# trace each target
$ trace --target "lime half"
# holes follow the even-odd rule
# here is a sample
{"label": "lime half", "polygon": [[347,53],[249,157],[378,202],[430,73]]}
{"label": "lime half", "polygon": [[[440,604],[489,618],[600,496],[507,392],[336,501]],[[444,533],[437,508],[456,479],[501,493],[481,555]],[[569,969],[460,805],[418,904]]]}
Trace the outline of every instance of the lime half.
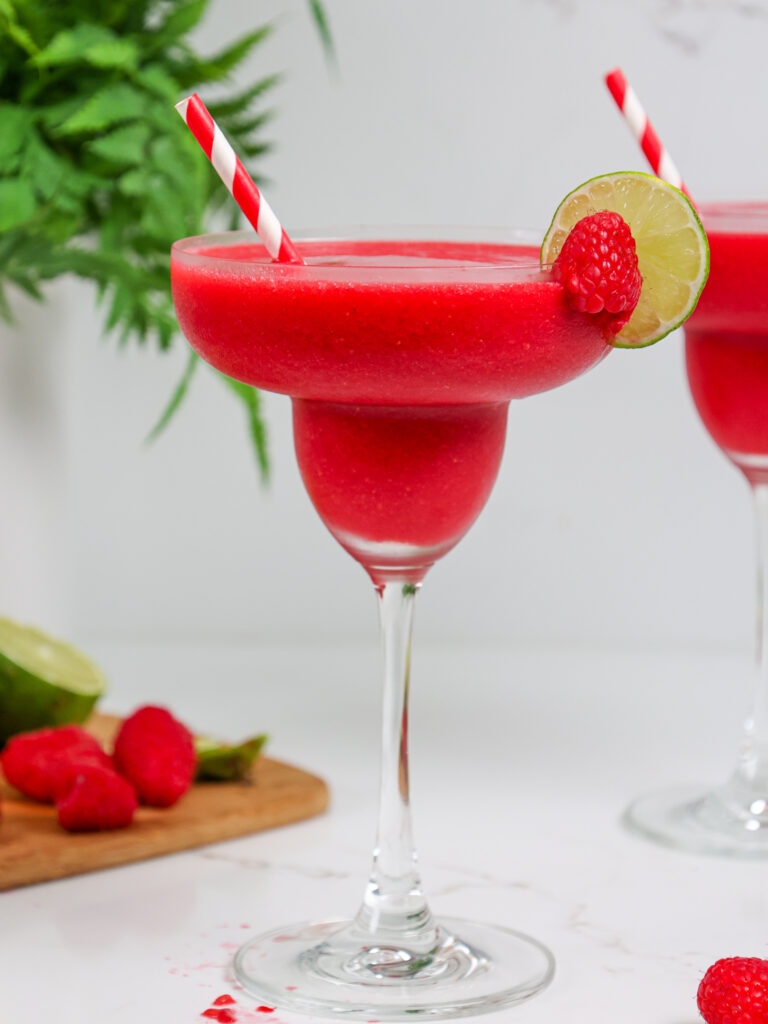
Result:
{"label": "lime half", "polygon": [[654,343],[682,324],[694,309],[709,273],[709,248],[706,234],[694,206],[680,190],[650,174],[639,172],[619,172],[590,179],[567,195],[556,211],[541,248],[541,265],[553,263],[573,227],[584,217],[605,210],[617,213],[626,221],[635,241],[642,286],[639,302],[628,322],[611,343],[618,347],[643,347]]}
{"label": "lime half", "polygon": [[36,629],[0,618],[0,748],[13,734],[34,729],[84,721],[105,689],[106,683],[101,671],[83,654],[68,644],[48,636]]}

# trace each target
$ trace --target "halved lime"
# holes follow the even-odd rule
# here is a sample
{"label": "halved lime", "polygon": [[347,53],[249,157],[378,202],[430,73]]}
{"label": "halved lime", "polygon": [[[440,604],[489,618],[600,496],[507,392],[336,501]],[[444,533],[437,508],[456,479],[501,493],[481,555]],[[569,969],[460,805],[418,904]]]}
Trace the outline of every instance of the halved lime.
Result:
{"label": "halved lime", "polygon": [[640,299],[629,321],[612,342],[617,347],[643,347],[654,343],[681,325],[694,309],[709,273],[709,247],[706,234],[693,204],[680,190],[650,174],[639,172],[618,172],[590,179],[567,195],[556,211],[541,248],[541,265],[553,264],[573,226],[584,217],[605,210],[617,213],[627,222],[636,244],[639,268],[643,280]]}
{"label": "halved lime", "polygon": [[32,627],[18,624],[6,619],[0,619],[0,748],[13,734],[34,729],[84,721],[105,689],[106,681],[100,670],[84,655],[69,644],[51,637]]}

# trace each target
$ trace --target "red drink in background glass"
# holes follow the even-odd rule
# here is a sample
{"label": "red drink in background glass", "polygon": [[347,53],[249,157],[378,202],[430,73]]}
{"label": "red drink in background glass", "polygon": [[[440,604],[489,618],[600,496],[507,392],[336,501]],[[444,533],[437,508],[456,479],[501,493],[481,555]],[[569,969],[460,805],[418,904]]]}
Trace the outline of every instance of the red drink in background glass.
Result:
{"label": "red drink in background glass", "polygon": [[739,759],[731,777],[721,784],[707,789],[704,785],[663,791],[640,798],[627,810],[626,821],[645,836],[674,847],[728,856],[768,858],[768,600],[765,593],[768,580],[768,203],[712,203],[699,208],[710,243],[710,275],[694,312],[685,324],[686,369],[692,397],[705,428],[724,453],[745,475],[752,490],[758,544],[758,633],[755,702],[746,726]]}
{"label": "red drink in background glass", "polygon": [[703,423],[717,444],[753,480],[768,480],[768,204],[713,204],[702,207],[703,221],[709,237],[711,257],[710,275],[697,307],[685,327],[687,373],[692,394]]}

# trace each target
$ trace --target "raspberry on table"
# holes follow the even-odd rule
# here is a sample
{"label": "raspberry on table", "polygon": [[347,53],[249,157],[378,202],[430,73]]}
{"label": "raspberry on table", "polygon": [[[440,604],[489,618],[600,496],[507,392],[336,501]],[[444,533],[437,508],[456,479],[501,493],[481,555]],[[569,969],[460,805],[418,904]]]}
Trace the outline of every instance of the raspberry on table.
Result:
{"label": "raspberry on table", "polygon": [[165,708],[147,705],[141,708],[125,719],[116,737],[113,757],[116,769],[132,784],[141,803],[149,806],[170,807],[190,788],[195,776],[197,760],[192,733]]}
{"label": "raspberry on table", "polygon": [[609,211],[601,211],[583,218],[570,231],[553,265],[553,278],[564,286],[569,304],[575,309],[598,317],[609,335],[616,335],[627,323],[639,300],[642,283],[634,240],[627,224],[619,214]]}
{"label": "raspberry on table", "polygon": [[0,762],[7,781],[24,795],[39,802],[52,803],[68,788],[73,772],[82,767],[92,766],[110,769],[113,763],[95,738],[79,726],[70,725],[44,729],[19,734],[10,739],[0,758]]}
{"label": "raspberry on table", "polygon": [[720,959],[708,968],[699,986],[697,994],[697,1004],[700,1012],[707,1024],[768,1024],[768,960],[752,957],[732,957]]}
{"label": "raspberry on table", "polygon": [[130,783],[112,770],[94,766],[88,766],[76,771],[68,791],[56,804],[59,823],[67,831],[87,831],[123,828],[131,824],[137,805],[136,796]]}

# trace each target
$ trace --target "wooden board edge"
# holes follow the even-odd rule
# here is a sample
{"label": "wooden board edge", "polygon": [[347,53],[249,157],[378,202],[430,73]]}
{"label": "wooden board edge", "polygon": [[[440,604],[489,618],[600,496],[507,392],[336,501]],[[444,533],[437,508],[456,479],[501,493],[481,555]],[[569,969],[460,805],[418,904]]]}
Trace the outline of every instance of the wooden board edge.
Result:
{"label": "wooden board edge", "polygon": [[242,824],[235,821],[222,825],[220,820],[212,821],[210,827],[211,834],[207,837],[199,835],[189,842],[181,841],[177,847],[149,855],[141,848],[126,853],[125,849],[116,850],[112,855],[107,854],[99,865],[88,865],[78,866],[65,862],[61,863],[60,870],[42,875],[38,872],[17,876],[8,884],[0,877],[0,892],[7,892],[24,887],[81,876],[103,870],[109,870],[203,848],[224,842],[300,822],[318,816],[326,811],[329,805],[330,796],[327,784],[316,776],[311,776],[317,783],[308,810],[306,804],[299,813],[289,808],[269,824],[243,829]]}

